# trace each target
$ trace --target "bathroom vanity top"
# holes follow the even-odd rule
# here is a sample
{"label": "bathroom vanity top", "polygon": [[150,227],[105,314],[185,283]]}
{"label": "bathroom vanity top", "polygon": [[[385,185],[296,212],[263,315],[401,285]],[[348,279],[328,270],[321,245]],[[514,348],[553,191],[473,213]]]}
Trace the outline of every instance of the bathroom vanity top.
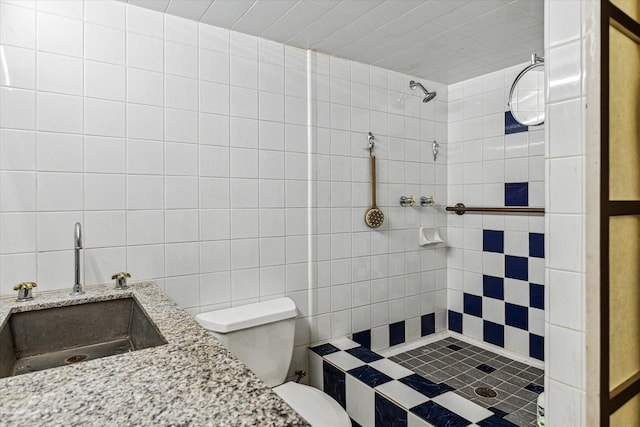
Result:
{"label": "bathroom vanity top", "polygon": [[126,291],[117,291],[111,286],[86,287],[86,294],[78,297],[69,296],[69,290],[52,292],[36,293],[35,300],[19,303],[10,297],[0,298],[0,328],[13,312],[17,312],[130,297],[135,297],[169,344],[46,370],[0,379],[0,425],[117,425],[156,426],[160,425],[231,426],[249,425],[262,426],[309,426],[306,422],[267,386],[153,283],[137,283]]}

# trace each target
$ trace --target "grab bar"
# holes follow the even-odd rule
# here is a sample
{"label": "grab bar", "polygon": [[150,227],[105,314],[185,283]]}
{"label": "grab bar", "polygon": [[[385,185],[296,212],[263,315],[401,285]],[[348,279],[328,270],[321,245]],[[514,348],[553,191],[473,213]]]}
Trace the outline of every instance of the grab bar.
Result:
{"label": "grab bar", "polygon": [[484,212],[507,213],[522,213],[545,214],[545,208],[517,207],[467,207],[462,203],[458,203],[454,206],[447,206],[445,211],[453,211],[458,215],[462,215],[467,212]]}

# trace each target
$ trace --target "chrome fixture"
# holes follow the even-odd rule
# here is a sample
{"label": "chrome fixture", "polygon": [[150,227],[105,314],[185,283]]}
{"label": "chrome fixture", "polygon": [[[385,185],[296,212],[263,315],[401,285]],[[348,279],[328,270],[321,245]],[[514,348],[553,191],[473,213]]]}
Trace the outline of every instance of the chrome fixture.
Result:
{"label": "chrome fixture", "polygon": [[127,284],[127,278],[129,278],[132,276],[127,272],[119,272],[121,273],[117,273],[112,276],[112,280],[116,280],[116,285],[115,289],[118,290],[125,290],[131,287]]}
{"label": "chrome fixture", "polygon": [[440,145],[434,140],[432,144],[432,151],[434,160],[434,164],[436,162],[439,151]]}
{"label": "chrome fixture", "polygon": [[413,195],[407,197],[403,195],[403,196],[400,197],[400,204],[402,207],[413,206],[414,206],[415,202],[415,199]]}
{"label": "chrome fixture", "polygon": [[[413,195],[407,197],[403,195],[399,199],[400,205],[403,207],[408,207],[408,206],[412,207],[416,205],[416,201]],[[435,200],[433,196],[421,196],[419,201],[420,207],[435,206]]]}
{"label": "chrome fixture", "polygon": [[531,56],[530,64],[517,75],[510,89],[508,100],[508,106],[515,121],[522,125],[529,126],[535,126],[544,123],[545,115],[544,58],[539,57],[534,52]]}
{"label": "chrome fixture", "polygon": [[32,288],[37,287],[37,283],[33,282],[23,282],[15,285],[13,289],[18,291],[18,296],[17,301],[19,302],[31,300],[34,298],[32,294]]}
{"label": "chrome fixture", "polygon": [[510,91],[507,105],[511,106],[513,99],[513,94],[518,82],[523,78],[526,73],[535,68],[544,67],[544,57],[538,57],[536,53],[531,54],[530,65],[526,67],[517,75],[511,88]]}
{"label": "chrome fixture", "polygon": [[422,102],[426,103],[436,97],[436,91],[430,92],[420,83],[412,80],[410,82],[410,87],[413,91],[417,87],[421,88],[421,89],[425,94],[426,95],[423,100]]}
{"label": "chrome fixture", "polygon": [[369,132],[368,135],[368,148],[370,156],[371,157],[375,157],[374,149],[375,147],[375,136],[371,133],[373,132]]}
{"label": "chrome fixture", "polygon": [[427,196],[424,196],[420,197],[420,204],[422,207],[433,206],[435,205],[435,200],[433,196],[425,197]]}
{"label": "chrome fixture", "polygon": [[81,295],[85,293],[83,290],[83,286],[80,282],[80,249],[83,249],[82,240],[81,224],[76,222],[74,229],[74,241],[75,263],[75,283],[72,290],[71,295]]}

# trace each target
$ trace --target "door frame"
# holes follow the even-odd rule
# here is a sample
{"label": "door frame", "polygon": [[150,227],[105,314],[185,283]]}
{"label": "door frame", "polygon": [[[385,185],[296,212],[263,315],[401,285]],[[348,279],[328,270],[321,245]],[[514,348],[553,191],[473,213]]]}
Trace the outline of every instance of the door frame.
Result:
{"label": "door frame", "polygon": [[611,415],[634,397],[640,394],[640,371],[612,390],[610,386],[610,292],[611,288],[610,277],[610,236],[609,223],[611,217],[627,215],[640,215],[640,201],[611,201],[609,191],[610,177],[609,154],[610,142],[609,138],[610,122],[609,117],[610,111],[609,100],[610,58],[610,41],[609,32],[611,24],[640,42],[640,24],[626,14],[608,0],[601,0],[601,63],[600,94],[601,98],[600,125],[600,228],[600,349],[599,389],[600,401],[600,426],[609,427]]}

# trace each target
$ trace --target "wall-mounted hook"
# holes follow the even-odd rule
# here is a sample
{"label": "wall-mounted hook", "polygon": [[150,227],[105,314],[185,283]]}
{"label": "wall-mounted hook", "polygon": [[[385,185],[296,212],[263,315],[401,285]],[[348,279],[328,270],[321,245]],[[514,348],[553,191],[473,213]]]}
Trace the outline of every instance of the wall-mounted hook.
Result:
{"label": "wall-mounted hook", "polygon": [[439,151],[440,145],[434,140],[432,144],[432,151],[434,160],[434,164],[436,162]]}
{"label": "wall-mounted hook", "polygon": [[427,196],[424,196],[420,197],[420,204],[422,207],[433,206],[435,205],[435,200],[433,196],[425,197]]}
{"label": "wall-mounted hook", "polygon": [[407,197],[403,195],[399,198],[401,207],[414,206],[415,202],[415,199],[413,195]]}

